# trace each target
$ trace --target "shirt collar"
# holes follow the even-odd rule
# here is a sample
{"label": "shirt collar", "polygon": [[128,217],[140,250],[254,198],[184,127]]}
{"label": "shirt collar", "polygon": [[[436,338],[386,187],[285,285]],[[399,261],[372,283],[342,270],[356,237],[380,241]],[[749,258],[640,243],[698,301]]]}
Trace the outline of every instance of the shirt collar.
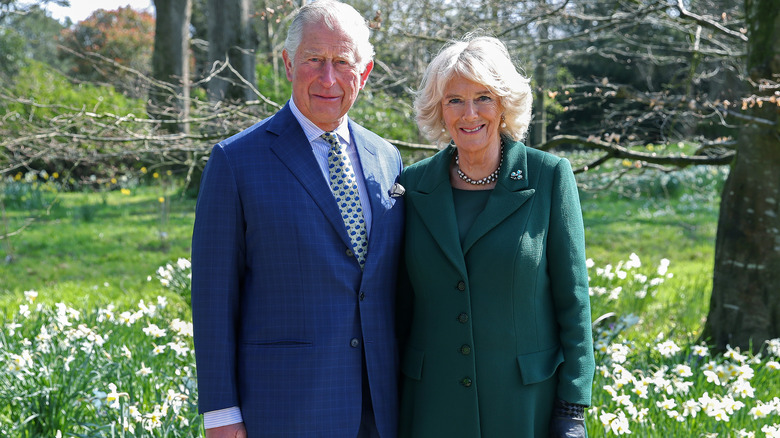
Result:
{"label": "shirt collar", "polygon": [[[322,134],[326,132],[317,126],[302,114],[295,104],[293,98],[289,98],[289,105],[294,116],[301,126],[310,144],[314,141],[320,138]],[[333,131],[339,136],[340,140],[344,145],[348,145],[351,143],[351,139],[348,126],[347,117],[345,117],[342,123]]]}

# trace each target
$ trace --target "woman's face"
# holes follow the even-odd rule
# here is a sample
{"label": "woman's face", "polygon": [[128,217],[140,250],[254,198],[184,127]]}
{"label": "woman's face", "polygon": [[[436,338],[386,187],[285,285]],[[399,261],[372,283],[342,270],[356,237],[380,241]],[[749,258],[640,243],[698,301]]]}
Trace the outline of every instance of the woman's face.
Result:
{"label": "woman's face", "polygon": [[500,143],[499,129],[503,110],[498,97],[491,93],[487,87],[459,76],[455,76],[447,85],[441,102],[444,125],[452,138],[459,151],[469,154],[491,147],[499,147]]}

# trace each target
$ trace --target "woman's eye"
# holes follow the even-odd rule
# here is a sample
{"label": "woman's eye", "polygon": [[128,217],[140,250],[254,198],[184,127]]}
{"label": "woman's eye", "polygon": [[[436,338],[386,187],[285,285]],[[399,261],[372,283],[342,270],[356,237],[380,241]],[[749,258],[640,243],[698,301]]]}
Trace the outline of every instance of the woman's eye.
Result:
{"label": "woman's eye", "polygon": [[459,104],[463,102],[462,101],[460,98],[450,98],[447,102],[448,104],[453,105]]}
{"label": "woman's eye", "polygon": [[493,99],[489,96],[484,95],[486,96],[481,96],[476,99],[477,103],[488,103],[493,101]]}

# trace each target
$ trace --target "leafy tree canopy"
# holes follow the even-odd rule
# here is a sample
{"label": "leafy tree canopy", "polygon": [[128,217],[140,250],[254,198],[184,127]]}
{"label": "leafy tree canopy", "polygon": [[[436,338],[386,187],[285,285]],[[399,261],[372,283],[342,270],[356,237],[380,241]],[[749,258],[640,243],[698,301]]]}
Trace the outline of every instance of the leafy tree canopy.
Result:
{"label": "leafy tree canopy", "polygon": [[134,97],[143,95],[144,86],[139,80],[139,73],[147,76],[150,72],[155,28],[154,17],[149,12],[140,12],[128,7],[121,7],[114,11],[99,9],[85,20],[78,23],[71,29],[67,29],[62,32],[62,46],[61,57],[74,59],[74,66],[71,71],[75,79],[87,82],[108,83]]}

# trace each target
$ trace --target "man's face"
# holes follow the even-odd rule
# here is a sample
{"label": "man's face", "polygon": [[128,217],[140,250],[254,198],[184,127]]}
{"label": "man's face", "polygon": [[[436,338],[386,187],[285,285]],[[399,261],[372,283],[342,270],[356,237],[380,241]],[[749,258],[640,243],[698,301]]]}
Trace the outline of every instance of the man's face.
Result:
{"label": "man's face", "polygon": [[293,99],[297,108],[311,121],[320,128],[326,131],[332,131],[340,124],[355,101],[359,91],[364,86],[374,63],[370,62],[361,73],[358,69],[354,45],[343,31],[330,29],[323,23],[310,24],[304,29],[302,39],[295,55],[295,59],[290,59],[286,49],[283,53],[287,77],[292,83]]}

